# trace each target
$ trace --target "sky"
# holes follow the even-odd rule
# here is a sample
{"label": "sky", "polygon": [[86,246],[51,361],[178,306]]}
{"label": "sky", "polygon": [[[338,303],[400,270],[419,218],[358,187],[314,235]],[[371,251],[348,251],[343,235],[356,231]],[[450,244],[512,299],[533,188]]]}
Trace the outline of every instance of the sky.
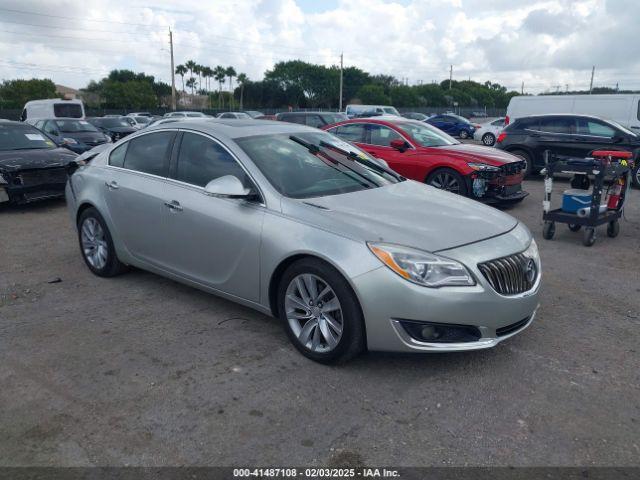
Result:
{"label": "sky", "polygon": [[413,85],[446,79],[453,64],[453,79],[497,82],[511,89],[532,93],[570,89],[588,89],[592,66],[596,67],[594,85],[640,90],[640,44],[637,33],[640,22],[640,0],[221,0],[0,0],[0,79],[27,78],[50,78],[56,83],[75,88],[85,87],[90,80],[98,80],[116,68],[128,68],[170,82],[169,27],[174,31],[174,51],[176,65],[191,59],[202,65],[232,67],[257,81],[278,61],[295,59],[336,66],[342,51],[345,66],[356,66],[374,74],[390,74]]}

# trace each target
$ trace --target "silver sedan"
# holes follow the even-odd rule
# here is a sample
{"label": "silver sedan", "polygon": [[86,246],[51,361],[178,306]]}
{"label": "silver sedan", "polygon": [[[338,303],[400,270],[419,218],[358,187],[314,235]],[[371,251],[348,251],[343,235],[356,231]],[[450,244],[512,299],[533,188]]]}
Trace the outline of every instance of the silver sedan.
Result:
{"label": "silver sedan", "polygon": [[468,199],[403,178],[376,160],[331,134],[295,124],[268,121],[216,120],[171,123],[152,127],[129,136],[94,156],[71,175],[66,192],[71,218],[78,231],[80,250],[88,268],[98,276],[115,276],[133,265],[227,298],[279,318],[296,349],[311,359],[327,363],[345,361],[366,349],[379,351],[440,352],[488,348],[528,327],[535,317],[541,274],[537,248],[528,229],[511,216]]}

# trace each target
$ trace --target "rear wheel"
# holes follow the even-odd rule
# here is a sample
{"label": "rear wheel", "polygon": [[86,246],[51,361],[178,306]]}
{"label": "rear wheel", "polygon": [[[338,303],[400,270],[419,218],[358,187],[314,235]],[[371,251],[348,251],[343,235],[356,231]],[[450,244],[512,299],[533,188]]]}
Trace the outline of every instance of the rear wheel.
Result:
{"label": "rear wheel", "polygon": [[465,130],[461,130],[459,135],[461,139],[467,139],[469,137],[469,133]]}
{"label": "rear wheel", "polygon": [[496,143],[496,138],[494,134],[492,133],[485,133],[482,137],[482,143],[486,146],[492,146]]}
{"label": "rear wheel", "polygon": [[467,187],[463,176],[454,170],[447,168],[441,168],[431,173],[428,177],[426,183],[436,188],[448,191],[454,193],[466,196],[467,194]]}
{"label": "rear wheel", "polygon": [[354,357],[365,349],[365,336],[363,316],[354,292],[341,274],[335,269],[321,260],[307,257],[294,263],[285,271],[278,288],[278,312],[290,339],[296,348],[305,356],[321,363],[342,363]]}
{"label": "rear wheel", "polygon": [[107,226],[103,218],[95,208],[91,207],[83,211],[78,220],[78,234],[80,247],[83,258],[89,269],[95,274],[102,277],[109,277],[114,276],[126,271],[127,266],[120,262],[116,254],[112,238]]}
{"label": "rear wheel", "polygon": [[522,150],[516,150],[508,152],[519,158],[525,162],[525,168],[524,172],[525,178],[533,173],[533,164],[531,156],[526,152]]}

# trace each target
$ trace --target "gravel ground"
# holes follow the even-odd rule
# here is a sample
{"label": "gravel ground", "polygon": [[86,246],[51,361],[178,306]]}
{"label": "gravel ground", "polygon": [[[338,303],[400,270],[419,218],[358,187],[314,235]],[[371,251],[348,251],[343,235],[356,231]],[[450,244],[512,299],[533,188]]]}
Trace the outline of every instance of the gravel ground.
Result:
{"label": "gravel ground", "polygon": [[540,246],[544,272],[542,304],[536,321],[528,330],[491,350],[459,354],[403,355],[369,353],[342,367],[327,367],[308,361],[292,348],[277,320],[141,270],[109,280],[92,276],[82,261],[63,201],[0,210],[0,465],[394,465],[398,466],[495,465],[640,465],[640,267],[640,191],[633,191],[619,238],[609,240],[602,229],[594,247],[582,247],[581,237],[560,224],[553,242],[541,239],[542,181],[533,179],[524,186],[532,195],[509,212],[533,229]]}

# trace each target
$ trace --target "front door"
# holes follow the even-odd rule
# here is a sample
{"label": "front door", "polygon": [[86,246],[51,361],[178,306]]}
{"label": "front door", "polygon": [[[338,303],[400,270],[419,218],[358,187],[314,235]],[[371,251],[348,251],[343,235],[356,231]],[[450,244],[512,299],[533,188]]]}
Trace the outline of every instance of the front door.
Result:
{"label": "front door", "polygon": [[259,301],[259,254],[264,208],[260,200],[252,201],[241,199],[212,197],[204,194],[204,188],[208,182],[225,175],[235,175],[249,188],[255,188],[249,176],[226,148],[209,137],[199,133],[185,132],[182,136],[175,166],[165,192],[165,214],[167,243],[173,246],[166,260],[168,269],[188,279],[250,301]]}

